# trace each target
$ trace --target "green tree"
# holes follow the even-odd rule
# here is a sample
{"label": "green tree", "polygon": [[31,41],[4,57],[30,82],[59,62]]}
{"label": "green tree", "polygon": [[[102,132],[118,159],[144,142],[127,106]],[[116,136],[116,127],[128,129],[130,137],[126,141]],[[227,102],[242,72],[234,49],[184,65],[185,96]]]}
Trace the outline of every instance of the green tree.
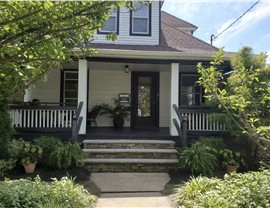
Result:
{"label": "green tree", "polygon": [[[91,55],[93,51],[89,46],[90,40],[94,39],[95,30],[101,27],[107,19],[111,9],[115,9],[124,4],[124,1],[30,1],[8,1],[4,2],[0,2],[0,79],[0,101],[4,99],[9,99],[16,93],[25,89],[44,76],[47,71],[54,66],[59,64],[63,61],[68,61],[75,56]],[[110,35],[109,38],[113,38],[116,36]]]}
{"label": "green tree", "polygon": [[[96,29],[101,28],[109,16],[110,9],[116,9],[125,4],[130,7],[130,2],[120,1],[4,1],[0,3],[0,145],[1,157],[6,154],[6,145],[12,134],[12,129],[8,111],[8,103],[16,93],[22,92],[37,81],[43,78],[47,71],[55,66],[59,66],[62,61],[72,61],[72,57],[82,57],[91,55],[93,51],[91,48],[91,41],[94,37]],[[115,35],[110,33],[107,38],[115,39]]]}
{"label": "green tree", "polygon": [[263,53],[256,55],[252,55],[252,49],[248,47],[244,47],[235,56],[232,61],[232,70],[228,77],[225,77],[222,71],[218,70],[218,66],[222,63],[223,51],[222,49],[214,55],[214,60],[210,62],[211,67],[205,68],[199,63],[197,67],[201,76],[198,82],[205,88],[206,97],[208,101],[216,103],[219,109],[226,112],[227,118],[248,138],[259,147],[259,149],[269,156],[270,150],[270,88],[270,65],[266,63],[267,54]]}

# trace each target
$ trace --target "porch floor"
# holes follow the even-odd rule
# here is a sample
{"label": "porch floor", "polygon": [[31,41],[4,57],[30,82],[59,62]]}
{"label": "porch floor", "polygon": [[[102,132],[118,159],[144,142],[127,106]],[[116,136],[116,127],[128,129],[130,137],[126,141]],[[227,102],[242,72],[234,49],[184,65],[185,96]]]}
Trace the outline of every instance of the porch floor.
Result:
{"label": "porch floor", "polygon": [[[132,139],[163,140],[173,140],[174,137],[170,136],[169,132],[169,128],[164,127],[156,128],[133,128],[125,127],[121,129],[116,129],[112,127],[94,127],[90,128],[87,128],[87,131],[85,135],[79,135],[79,141],[82,141],[86,139],[94,140],[97,139]],[[19,132],[16,132],[15,137],[18,138],[22,138],[30,140],[38,137],[42,135],[51,136],[55,136],[61,139],[66,140],[71,138],[71,131],[48,132],[36,132],[23,131]]]}

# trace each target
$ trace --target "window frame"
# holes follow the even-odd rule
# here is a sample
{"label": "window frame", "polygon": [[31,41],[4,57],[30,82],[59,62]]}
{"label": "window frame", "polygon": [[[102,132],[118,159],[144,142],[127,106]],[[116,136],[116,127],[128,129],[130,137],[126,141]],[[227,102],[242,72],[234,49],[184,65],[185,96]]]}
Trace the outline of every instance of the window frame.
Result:
{"label": "window frame", "polygon": [[[199,107],[205,104],[204,93],[203,87],[200,86],[200,92],[198,93],[194,92],[193,94],[192,92],[192,95],[196,95],[199,94],[199,103],[200,104],[196,105],[196,101],[195,100],[195,104],[190,105],[186,105],[182,104],[182,95],[185,93],[182,93],[183,85],[182,87],[183,80],[182,82],[183,77],[198,77],[199,79],[200,75],[199,74],[193,73],[180,73],[179,80],[179,106],[188,107]],[[196,97],[195,98],[196,100]]]}
{"label": "window frame", "polygon": [[119,35],[119,17],[120,13],[118,8],[117,10],[114,10],[116,15],[115,16],[111,15],[113,14],[113,12],[110,14],[108,19],[105,23],[112,17],[117,17],[116,18],[115,24],[116,28],[115,27],[116,31],[110,31],[102,30],[103,25],[101,28],[102,29],[97,30],[97,34],[109,34],[114,33],[118,35]]}
{"label": "window frame", "polygon": [[[67,79],[66,76],[67,73],[71,73],[76,74],[78,75],[78,71],[76,70],[64,70],[63,73],[63,85],[62,85],[63,87],[62,94],[63,92],[62,97],[62,102],[68,104],[74,104],[76,105],[78,101],[78,83],[77,85],[77,89],[73,90],[67,90],[70,91],[76,91],[77,93],[77,97],[75,98],[67,98],[66,95],[66,83],[67,85],[66,81],[76,81],[77,79],[77,83],[79,78],[75,79]],[[66,100],[73,100],[72,99],[77,101],[75,102],[66,102]]]}
{"label": "window frame", "polygon": [[[135,16],[134,18],[134,11],[131,10],[130,13],[130,36],[151,36],[152,24],[151,26],[152,18],[152,6],[150,2],[146,8],[148,9],[147,24],[147,30],[149,31],[145,32],[135,32],[133,31],[134,21],[135,18],[140,19],[146,19],[146,17],[139,17]],[[144,6],[143,4],[142,6]]]}

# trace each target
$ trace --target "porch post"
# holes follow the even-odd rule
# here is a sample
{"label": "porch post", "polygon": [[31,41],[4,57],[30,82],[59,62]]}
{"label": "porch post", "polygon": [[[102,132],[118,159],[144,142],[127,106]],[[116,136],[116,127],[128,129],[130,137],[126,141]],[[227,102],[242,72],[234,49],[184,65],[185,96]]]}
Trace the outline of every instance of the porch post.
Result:
{"label": "porch post", "polygon": [[87,110],[87,60],[85,59],[79,59],[78,62],[78,101],[78,106],[80,102],[83,102],[83,106],[81,112],[79,116],[83,118],[82,121],[81,126],[79,130],[79,134],[86,134],[86,128]]}
{"label": "porch post", "polygon": [[179,120],[174,109],[173,108],[173,104],[177,104],[175,105],[179,106],[179,63],[171,63],[171,77],[170,100],[170,135],[173,136],[177,136],[178,134],[178,133],[173,121],[174,118],[178,120]]}

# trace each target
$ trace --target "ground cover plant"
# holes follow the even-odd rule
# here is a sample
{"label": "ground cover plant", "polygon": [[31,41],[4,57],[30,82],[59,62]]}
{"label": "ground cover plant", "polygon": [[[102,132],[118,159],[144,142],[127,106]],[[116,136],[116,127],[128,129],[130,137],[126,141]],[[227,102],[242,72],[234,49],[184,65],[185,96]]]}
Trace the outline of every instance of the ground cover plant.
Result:
{"label": "ground cover plant", "polygon": [[0,182],[0,207],[3,208],[9,207],[10,208],[19,208],[23,207],[32,208],[40,207],[42,208],[49,207],[53,207],[78,208],[76,207],[85,208],[89,208],[93,207],[96,197],[88,193],[81,185],[75,184],[73,180],[65,177],[60,180],[56,179],[49,183],[41,181],[41,180],[38,176],[33,180],[28,179],[12,180],[7,180]]}
{"label": "ground cover plant", "polygon": [[187,208],[201,207],[214,208],[218,207],[221,208],[237,208],[241,207],[258,208],[256,207],[265,208],[270,207],[270,169],[265,169],[265,170],[250,172],[242,174],[243,173],[234,173],[229,175],[225,175],[224,179],[210,178],[200,176],[196,178],[192,178],[187,182],[183,185],[177,189],[177,203],[179,206],[183,206]]}

